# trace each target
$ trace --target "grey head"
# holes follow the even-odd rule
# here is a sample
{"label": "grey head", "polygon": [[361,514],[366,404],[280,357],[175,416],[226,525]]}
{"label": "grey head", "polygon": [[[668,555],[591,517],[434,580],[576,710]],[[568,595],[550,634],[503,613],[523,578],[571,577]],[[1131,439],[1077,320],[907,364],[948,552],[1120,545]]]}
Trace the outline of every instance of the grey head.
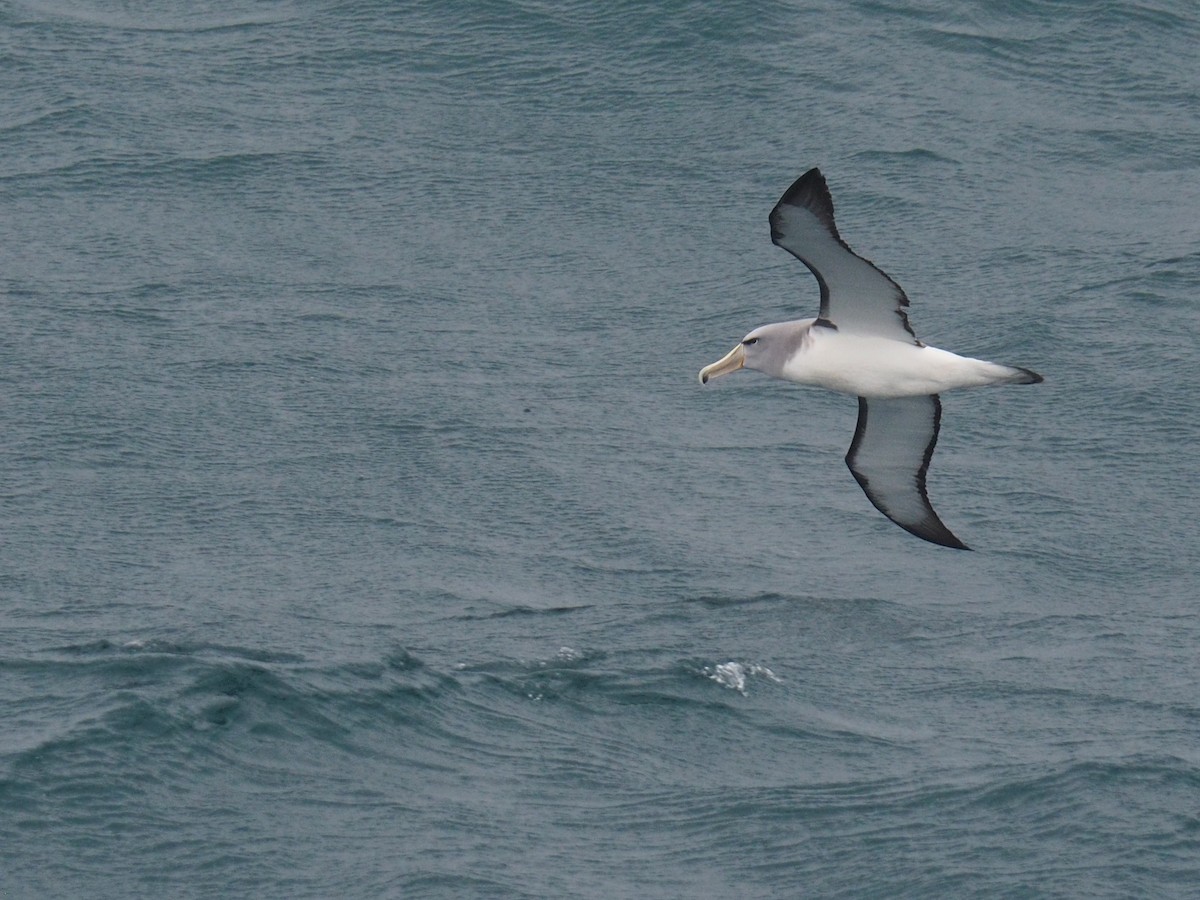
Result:
{"label": "grey head", "polygon": [[806,344],[815,319],[805,319],[764,325],[750,332],[722,359],[703,368],[698,375],[702,384],[709,380],[745,368],[756,370],[773,377],[781,377],[788,360]]}

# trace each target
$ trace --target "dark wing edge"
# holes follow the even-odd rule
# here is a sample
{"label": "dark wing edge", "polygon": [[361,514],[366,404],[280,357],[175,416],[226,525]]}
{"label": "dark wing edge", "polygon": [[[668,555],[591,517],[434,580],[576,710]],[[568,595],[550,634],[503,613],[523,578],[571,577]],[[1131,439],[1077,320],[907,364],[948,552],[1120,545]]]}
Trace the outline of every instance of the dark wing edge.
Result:
{"label": "dark wing edge", "polygon": [[[927,495],[926,478],[940,429],[941,409],[940,398],[936,395],[886,400],[859,398],[859,414],[854,438],[845,460],[852,474],[872,504],[890,520],[913,535],[932,543],[954,549],[971,550],[943,524],[932,507]],[[870,405],[905,403],[911,404],[915,401],[924,401],[932,404],[932,410],[924,410],[925,415],[932,411],[928,440],[915,472],[908,476],[909,469],[903,473],[881,469],[873,473],[871,464],[860,466],[860,453],[868,436]]]}
{"label": "dark wing edge", "polygon": [[769,215],[772,242],[786,250],[805,265],[818,281],[820,292],[820,318],[827,321],[831,318],[829,309],[830,293],[827,285],[817,269],[799,253],[783,244],[785,236],[780,226],[781,217],[780,207],[786,205],[804,209],[812,213],[835,241],[846,251],[873,269],[894,288],[897,300],[896,313],[906,331],[916,339],[915,335],[904,309],[910,305],[904,290],[889,276],[870,261],[854,252],[840,236],[835,223],[832,198],[825,179],[819,168],[814,167],[803,174],[788,188]]}

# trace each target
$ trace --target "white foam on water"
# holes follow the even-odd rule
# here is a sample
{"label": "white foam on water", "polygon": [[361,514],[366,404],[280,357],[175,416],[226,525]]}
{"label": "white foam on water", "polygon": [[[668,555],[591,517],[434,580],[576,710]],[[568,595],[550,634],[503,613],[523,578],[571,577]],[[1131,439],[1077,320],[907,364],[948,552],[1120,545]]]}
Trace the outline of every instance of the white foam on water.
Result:
{"label": "white foam on water", "polygon": [[702,670],[708,678],[722,685],[743,695],[747,695],[747,682],[749,677],[758,677],[765,678],[775,683],[782,683],[782,679],[777,676],[769,668],[755,664],[745,665],[735,661],[730,661],[711,667],[706,667]]}

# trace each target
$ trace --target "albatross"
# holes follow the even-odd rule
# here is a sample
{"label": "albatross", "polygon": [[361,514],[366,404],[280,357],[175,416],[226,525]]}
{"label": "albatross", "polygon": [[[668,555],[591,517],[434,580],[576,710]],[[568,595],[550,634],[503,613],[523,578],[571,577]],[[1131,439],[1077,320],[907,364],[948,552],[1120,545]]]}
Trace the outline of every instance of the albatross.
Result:
{"label": "albatross", "polygon": [[925,345],[916,337],[905,312],[910,302],[901,287],[883,271],[851,250],[838,233],[830,192],[820,169],[812,168],[791,185],[769,215],[772,241],[800,260],[816,278],[821,296],[818,317],[762,325],[749,332],[726,356],[699,371],[700,383],[747,368],[788,381],[820,387],[858,397],[858,419],[855,433],[845,461],[872,504],[891,521],[917,537],[950,548],[969,550],[942,522],[929,502],[925,480],[939,433],[941,414],[940,392],[988,385],[1041,383],[1043,377],[1028,369],[966,357]]}

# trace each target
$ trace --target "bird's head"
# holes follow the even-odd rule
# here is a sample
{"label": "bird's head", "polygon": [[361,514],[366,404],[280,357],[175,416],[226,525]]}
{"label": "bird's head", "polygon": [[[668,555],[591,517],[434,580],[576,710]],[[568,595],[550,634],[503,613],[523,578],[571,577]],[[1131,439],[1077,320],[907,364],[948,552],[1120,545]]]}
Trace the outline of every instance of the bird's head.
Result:
{"label": "bird's head", "polygon": [[757,370],[777,377],[788,360],[797,348],[798,325],[807,330],[808,322],[783,322],[760,326],[749,333],[723,358],[703,368],[699,374],[700,383],[706,384],[709,379],[732,373],[742,368]]}

